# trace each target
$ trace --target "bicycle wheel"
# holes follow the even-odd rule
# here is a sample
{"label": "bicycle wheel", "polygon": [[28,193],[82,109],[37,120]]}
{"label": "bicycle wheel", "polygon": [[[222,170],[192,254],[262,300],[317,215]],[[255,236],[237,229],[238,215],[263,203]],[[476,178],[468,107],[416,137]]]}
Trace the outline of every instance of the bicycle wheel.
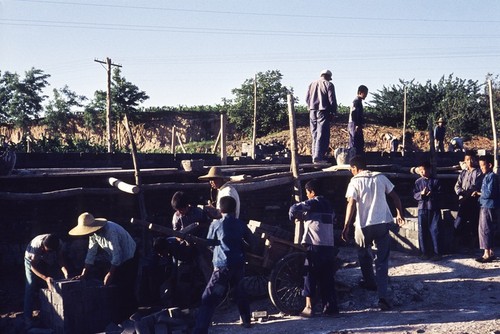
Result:
{"label": "bicycle wheel", "polygon": [[278,261],[273,269],[272,268],[268,285],[268,290],[271,300],[278,310],[286,314],[289,314],[293,315],[301,312],[305,306],[305,299],[302,295],[303,284],[304,280],[302,274],[306,253],[296,252],[287,255]]}

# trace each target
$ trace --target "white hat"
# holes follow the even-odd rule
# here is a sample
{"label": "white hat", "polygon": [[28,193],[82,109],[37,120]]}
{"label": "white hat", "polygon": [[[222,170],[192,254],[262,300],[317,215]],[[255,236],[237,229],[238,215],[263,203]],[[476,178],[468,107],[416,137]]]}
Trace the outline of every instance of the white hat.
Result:
{"label": "white hat", "polygon": [[326,69],[325,69],[321,71],[320,76],[326,75],[331,76],[332,76],[332,72],[330,70]]}

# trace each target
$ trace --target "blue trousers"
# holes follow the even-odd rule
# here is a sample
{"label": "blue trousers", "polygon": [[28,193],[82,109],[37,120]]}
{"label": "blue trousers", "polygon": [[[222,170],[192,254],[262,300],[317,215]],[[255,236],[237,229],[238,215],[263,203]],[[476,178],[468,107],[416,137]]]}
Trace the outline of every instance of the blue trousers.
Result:
{"label": "blue trousers", "polygon": [[494,234],[496,229],[496,225],[497,219],[496,209],[486,208],[480,207],[479,224],[478,230],[479,238],[479,243],[480,249],[488,249],[493,248],[494,244]]}
{"label": "blue trousers", "polygon": [[329,112],[326,111],[310,110],[310,128],[312,136],[312,157],[313,161],[320,161],[326,159],[326,155],[328,151],[330,140],[330,117]]}
{"label": "blue trousers", "polygon": [[419,243],[419,248],[423,255],[433,255],[431,254],[440,255],[439,240],[439,224],[441,219],[440,216],[440,211],[438,210],[419,209],[418,212]]}
{"label": "blue trousers", "polygon": [[308,297],[315,298],[316,294],[316,288],[319,287],[321,295],[321,299],[324,311],[329,312],[338,311],[335,287],[335,264],[336,248],[332,246],[319,246],[309,245],[307,248],[305,267],[306,271],[304,279],[304,285],[303,296]]}
{"label": "blue trousers", "polygon": [[355,130],[355,126],[353,122],[348,123],[349,141],[349,148],[350,148],[354,147],[356,150],[356,154],[362,154],[364,151],[364,144],[365,144],[363,131],[364,130],[360,129],[357,131]]}
{"label": "blue trousers", "polygon": [[195,327],[192,334],[207,334],[211,320],[216,308],[224,298],[230,285],[235,289],[235,297],[242,322],[250,323],[250,308],[246,293],[241,283],[244,276],[244,264],[233,267],[221,267],[215,268],[202,296],[201,304],[198,310]]}
{"label": "blue trousers", "polygon": [[[362,228],[356,228],[355,233],[355,239],[358,246],[358,257],[363,278],[369,285],[375,283],[377,287],[378,298],[387,298],[388,274],[388,266],[390,250],[390,246],[389,223],[383,223],[381,224],[372,225]],[[375,254],[372,249],[373,245],[376,249]],[[373,264],[375,264],[375,273],[374,275]]]}
{"label": "blue trousers", "polygon": [[[31,271],[31,263],[25,258],[25,279],[26,277],[25,285],[24,306],[23,310],[25,318],[31,320],[34,307],[34,301],[38,294],[39,290],[43,288],[47,288],[46,282],[41,279],[37,276]],[[44,274],[52,277],[55,279],[62,277],[62,272],[60,272],[57,265],[50,266],[42,262],[39,262],[36,268]]]}

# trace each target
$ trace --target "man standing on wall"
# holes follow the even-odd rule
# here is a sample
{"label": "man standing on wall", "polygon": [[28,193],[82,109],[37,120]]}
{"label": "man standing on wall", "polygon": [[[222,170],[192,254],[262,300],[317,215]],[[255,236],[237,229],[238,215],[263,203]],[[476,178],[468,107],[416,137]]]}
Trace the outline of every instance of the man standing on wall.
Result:
{"label": "man standing on wall", "polygon": [[357,96],[354,100],[350,112],[348,125],[349,139],[349,148],[356,148],[356,155],[363,154],[364,150],[364,140],[363,129],[364,125],[363,106],[363,101],[367,96],[368,92],[368,88],[364,85],[360,85],[357,92]]}
{"label": "man standing on wall", "polygon": [[330,82],[332,79],[332,72],[329,70],[323,70],[320,74],[320,78],[309,85],[306,97],[306,101],[310,114],[310,126],[312,137],[312,154],[313,163],[322,163],[326,162],[326,157],[328,150],[330,139],[330,122],[332,118],[337,112],[337,104],[334,85]]}

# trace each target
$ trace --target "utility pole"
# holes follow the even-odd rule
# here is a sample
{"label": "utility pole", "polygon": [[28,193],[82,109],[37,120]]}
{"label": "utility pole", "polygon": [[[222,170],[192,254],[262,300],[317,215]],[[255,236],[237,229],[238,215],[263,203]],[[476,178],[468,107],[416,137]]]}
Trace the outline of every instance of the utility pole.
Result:
{"label": "utility pole", "polygon": [[95,62],[107,65],[107,97],[106,120],[106,125],[107,139],[108,153],[112,153],[113,149],[112,148],[111,123],[111,66],[122,67],[122,66],[117,64],[113,64],[110,58],[106,58],[106,61],[98,60],[99,59],[94,59]]}

